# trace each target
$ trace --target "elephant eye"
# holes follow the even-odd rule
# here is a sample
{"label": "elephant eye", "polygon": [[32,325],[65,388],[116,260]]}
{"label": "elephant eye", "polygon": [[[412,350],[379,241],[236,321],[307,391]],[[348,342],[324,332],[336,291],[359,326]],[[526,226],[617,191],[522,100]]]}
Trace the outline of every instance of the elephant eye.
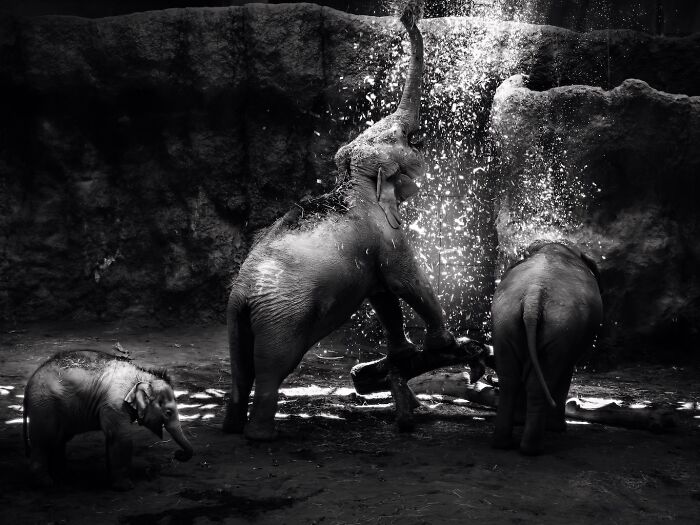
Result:
{"label": "elephant eye", "polygon": [[420,131],[415,131],[410,133],[408,137],[408,142],[410,146],[417,149],[422,149],[425,138]]}
{"label": "elephant eye", "polygon": [[165,417],[169,419],[170,418],[171,418],[173,413],[172,409],[167,408],[164,412]]}

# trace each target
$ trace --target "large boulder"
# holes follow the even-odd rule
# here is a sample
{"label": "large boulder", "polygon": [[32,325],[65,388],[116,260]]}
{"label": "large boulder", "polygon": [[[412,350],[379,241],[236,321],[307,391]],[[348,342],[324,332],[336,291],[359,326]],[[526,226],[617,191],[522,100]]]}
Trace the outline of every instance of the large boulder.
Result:
{"label": "large boulder", "polygon": [[[632,358],[652,351],[656,358],[672,360],[682,355],[697,358],[697,345],[700,340],[700,220],[698,181],[700,164],[700,97],[670,94],[653,89],[643,81],[631,79],[610,90],[587,86],[566,86],[540,91],[528,88],[526,78],[520,75],[508,79],[497,89],[492,112],[492,128],[501,150],[501,169],[496,209],[501,269],[533,240],[565,238],[577,243],[599,263],[605,310],[605,322],[601,347],[606,348],[610,358]],[[605,354],[593,357],[605,361]]]}

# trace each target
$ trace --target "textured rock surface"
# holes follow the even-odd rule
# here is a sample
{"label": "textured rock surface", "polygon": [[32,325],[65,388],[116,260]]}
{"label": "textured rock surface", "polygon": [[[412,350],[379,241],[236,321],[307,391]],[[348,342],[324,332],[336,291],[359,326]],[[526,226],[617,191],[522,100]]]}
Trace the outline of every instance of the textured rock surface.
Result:
{"label": "textured rock surface", "polygon": [[497,208],[497,224],[501,256],[506,260],[536,237],[554,238],[561,235],[580,244],[600,265],[606,315],[605,332],[601,346],[619,352],[624,347],[625,358],[649,350],[664,353],[656,357],[674,359],[683,354],[696,357],[700,322],[700,211],[698,207],[700,163],[700,98],[663,93],[638,80],[628,80],[610,91],[588,86],[570,86],[541,91],[529,90],[521,76],[514,76],[499,87],[494,102],[491,122],[501,144],[503,169]]}
{"label": "textured rock surface", "polygon": [[[364,128],[367,118],[387,113],[369,97],[396,98],[401,84],[393,76],[401,55],[402,38],[396,20],[348,15],[309,4],[274,6],[261,4],[235,8],[165,10],[94,20],[65,17],[0,19],[0,319],[157,317],[165,320],[219,317],[225,306],[226,288],[255,233],[304,195],[320,193],[334,184],[333,156],[338,146]],[[511,74],[528,71],[542,88],[573,82],[607,86],[628,77],[642,78],[658,89],[693,94],[700,93],[700,35],[671,39],[625,31],[577,33],[552,27],[461,18],[424,20],[429,88],[423,111],[425,122],[447,124],[433,127],[433,143],[450,143],[454,130],[449,120],[475,128],[468,148],[452,143],[449,154],[469,178],[488,128],[488,117],[495,87]],[[463,293],[483,319],[492,285],[493,259],[481,256],[476,273],[485,278]],[[489,209],[474,220],[486,256],[496,243]],[[454,113],[453,100],[471,101],[470,112]],[[451,58],[458,51],[462,61],[450,70]],[[471,66],[467,79],[461,68]],[[437,146],[428,155],[440,156]],[[449,293],[443,301],[450,310]]]}

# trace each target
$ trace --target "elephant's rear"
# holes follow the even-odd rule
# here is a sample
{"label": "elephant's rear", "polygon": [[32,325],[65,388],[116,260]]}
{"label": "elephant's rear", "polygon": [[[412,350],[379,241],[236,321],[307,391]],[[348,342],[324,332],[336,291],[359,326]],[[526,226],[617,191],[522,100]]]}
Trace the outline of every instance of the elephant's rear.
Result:
{"label": "elephant's rear", "polygon": [[499,323],[511,323],[519,316],[542,317],[546,319],[544,326],[552,338],[559,332],[567,337],[571,337],[573,328],[586,332],[595,331],[602,319],[602,303],[596,272],[588,266],[590,260],[584,257],[581,253],[563,245],[554,243],[545,246],[525,260],[513,266],[504,276],[495,293],[493,306],[494,330]]}
{"label": "elephant's rear", "polygon": [[25,447],[25,454],[29,457],[41,437],[43,441],[51,442],[58,439],[57,430],[57,420],[61,415],[61,408],[56,400],[62,388],[60,380],[53,364],[55,356],[42,364],[32,375],[25,388],[23,403],[23,436]]}
{"label": "elephant's rear", "polygon": [[551,405],[553,401],[548,392],[539,362],[543,362],[546,376],[550,367],[571,369],[582,354],[590,348],[602,319],[602,302],[595,272],[589,267],[590,261],[576,249],[555,243],[542,246],[524,260],[511,267],[497,287],[492,305],[493,338],[497,363],[509,363],[515,357],[531,362]]}

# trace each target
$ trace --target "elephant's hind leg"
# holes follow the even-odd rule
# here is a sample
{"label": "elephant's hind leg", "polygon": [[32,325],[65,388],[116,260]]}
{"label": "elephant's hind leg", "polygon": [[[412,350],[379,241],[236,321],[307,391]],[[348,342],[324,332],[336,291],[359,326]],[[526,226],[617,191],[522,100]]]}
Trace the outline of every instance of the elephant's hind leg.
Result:
{"label": "elephant's hind leg", "polygon": [[573,373],[573,365],[560,374],[558,383],[552,388],[552,395],[557,405],[556,408],[549,407],[547,418],[547,430],[557,432],[562,432],[566,431],[566,422],[565,411],[566,403]]}
{"label": "elephant's hind leg", "polygon": [[29,423],[28,434],[30,445],[30,472],[34,484],[39,487],[51,487],[54,483],[52,458],[54,449],[61,441],[58,431],[58,426],[53,415],[54,410],[38,410],[33,412],[29,417]]}
{"label": "elephant's hind leg", "polygon": [[497,413],[492,443],[493,448],[500,449],[513,449],[516,445],[513,439],[513,430],[518,403],[518,397],[521,390],[521,370],[513,346],[499,337],[496,332],[494,339],[495,362],[499,383],[499,395]]}
{"label": "elephant's hind leg", "polygon": [[270,441],[277,437],[274,419],[277,411],[279,391],[279,387],[288,374],[294,370],[308,348],[296,339],[292,333],[283,330],[272,336],[256,337],[254,354],[255,378],[255,392],[249,421],[245,428],[244,433],[248,439],[262,441]]}
{"label": "elephant's hind leg", "polygon": [[253,335],[250,323],[250,318],[247,306],[236,311],[236,315],[229,315],[229,341],[231,365],[232,391],[228,403],[223,428],[224,432],[231,433],[242,433],[247,420],[248,402],[255,377],[253,357]]}
{"label": "elephant's hind leg", "polygon": [[532,456],[541,454],[544,447],[544,441],[547,418],[547,413],[550,408],[547,402],[544,391],[540,382],[535,373],[531,370],[527,377],[525,386],[527,399],[526,404],[526,417],[525,426],[520,446],[520,451],[522,454]]}

